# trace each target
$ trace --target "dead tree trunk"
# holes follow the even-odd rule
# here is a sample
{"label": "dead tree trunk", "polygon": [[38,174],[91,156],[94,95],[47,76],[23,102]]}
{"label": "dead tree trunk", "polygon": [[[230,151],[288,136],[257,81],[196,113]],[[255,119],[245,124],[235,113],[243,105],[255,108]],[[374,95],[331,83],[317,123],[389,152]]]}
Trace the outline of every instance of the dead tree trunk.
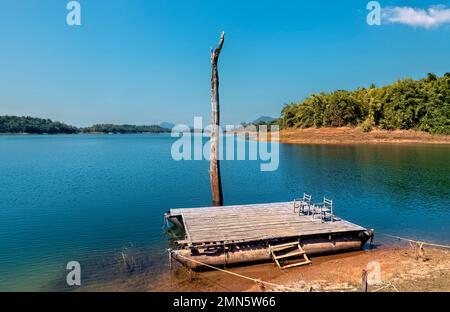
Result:
{"label": "dead tree trunk", "polygon": [[223,202],[222,188],[220,170],[220,163],[218,159],[219,149],[218,151],[219,131],[220,117],[219,92],[218,61],[219,57],[224,41],[225,32],[222,32],[218,47],[214,50],[211,50],[212,78],[211,76],[211,95],[212,117],[212,124],[210,146],[210,177],[212,194],[213,204],[215,206],[222,206]]}

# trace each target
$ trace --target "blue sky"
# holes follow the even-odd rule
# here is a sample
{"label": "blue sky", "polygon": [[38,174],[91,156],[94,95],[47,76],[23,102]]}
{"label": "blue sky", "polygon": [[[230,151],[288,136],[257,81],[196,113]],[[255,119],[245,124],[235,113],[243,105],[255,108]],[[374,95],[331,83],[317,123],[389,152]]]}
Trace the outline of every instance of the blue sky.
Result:
{"label": "blue sky", "polygon": [[[83,25],[72,27],[66,25],[66,0],[0,0],[0,114],[30,115],[50,118],[81,126],[97,123],[117,123],[150,124],[166,121],[191,124],[194,116],[210,117],[210,69],[209,48],[216,45],[221,31],[226,31],[226,40],[220,60],[221,98],[222,124],[229,124],[252,120],[262,115],[278,116],[283,104],[300,100],[312,93],[337,89],[349,89],[374,84],[383,85],[404,77],[420,78],[430,71],[440,75],[450,70],[450,29],[445,9],[450,7],[450,1],[380,1],[382,7],[410,7],[418,10],[437,5],[444,15],[439,15],[439,25],[429,23],[423,27],[418,23],[405,21],[409,16],[377,26],[370,26],[366,23],[367,1],[352,0],[330,1],[268,1],[132,0],[80,0]],[[425,18],[431,18],[425,10]]]}

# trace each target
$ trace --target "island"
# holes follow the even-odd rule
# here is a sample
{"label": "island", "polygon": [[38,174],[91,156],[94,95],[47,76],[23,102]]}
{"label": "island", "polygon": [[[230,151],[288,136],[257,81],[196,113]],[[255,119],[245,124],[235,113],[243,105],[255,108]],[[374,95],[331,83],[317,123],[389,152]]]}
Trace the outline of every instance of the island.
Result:
{"label": "island", "polygon": [[32,117],[4,116],[0,116],[0,133],[7,134],[69,134],[92,133],[119,134],[156,133],[167,133],[171,130],[157,125],[152,125],[148,126],[144,125],[141,126],[131,125],[97,124],[89,127],[80,128],[49,119],[36,118]]}

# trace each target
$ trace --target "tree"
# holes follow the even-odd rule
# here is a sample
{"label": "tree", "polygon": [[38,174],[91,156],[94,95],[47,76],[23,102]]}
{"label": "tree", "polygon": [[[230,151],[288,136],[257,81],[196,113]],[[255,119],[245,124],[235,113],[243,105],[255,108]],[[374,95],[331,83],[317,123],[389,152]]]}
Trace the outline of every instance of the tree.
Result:
{"label": "tree", "polygon": [[429,82],[434,81],[435,81],[439,78],[433,73],[428,73],[427,75],[427,79]]}
{"label": "tree", "polygon": [[362,115],[362,110],[361,103],[354,98],[350,92],[346,91],[335,91],[330,97],[329,102],[326,107],[324,113],[324,124],[334,127],[340,127],[350,125],[354,125],[358,124],[361,119]]}
{"label": "tree", "polygon": [[219,93],[218,59],[221,52],[225,37],[225,33],[222,31],[218,46],[215,50],[211,50],[211,63],[212,67],[211,88],[212,124],[210,147],[210,178],[213,203],[214,206],[221,206],[223,203],[222,184],[221,182],[220,165],[218,158],[218,148],[219,132],[220,116]]}

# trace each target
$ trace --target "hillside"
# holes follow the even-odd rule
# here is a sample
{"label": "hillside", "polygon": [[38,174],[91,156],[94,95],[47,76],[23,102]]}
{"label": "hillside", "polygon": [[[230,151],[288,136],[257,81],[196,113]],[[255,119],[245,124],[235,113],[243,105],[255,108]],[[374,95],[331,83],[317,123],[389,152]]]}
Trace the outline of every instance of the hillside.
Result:
{"label": "hillside", "polygon": [[357,126],[368,132],[375,128],[386,130],[418,130],[436,134],[450,134],[450,73],[446,73],[442,78],[430,73],[426,78],[418,80],[406,79],[397,81],[390,85],[378,88],[374,85],[368,88],[359,88],[353,91],[339,90],[333,92],[313,94],[299,103],[292,103],[283,107],[280,119],[276,122],[284,129],[291,128],[330,127]]}
{"label": "hillside", "polygon": [[49,119],[45,119],[29,117],[5,116],[0,116],[0,133],[17,133],[40,134],[71,134],[78,133],[80,129],[60,122],[56,122]]}

